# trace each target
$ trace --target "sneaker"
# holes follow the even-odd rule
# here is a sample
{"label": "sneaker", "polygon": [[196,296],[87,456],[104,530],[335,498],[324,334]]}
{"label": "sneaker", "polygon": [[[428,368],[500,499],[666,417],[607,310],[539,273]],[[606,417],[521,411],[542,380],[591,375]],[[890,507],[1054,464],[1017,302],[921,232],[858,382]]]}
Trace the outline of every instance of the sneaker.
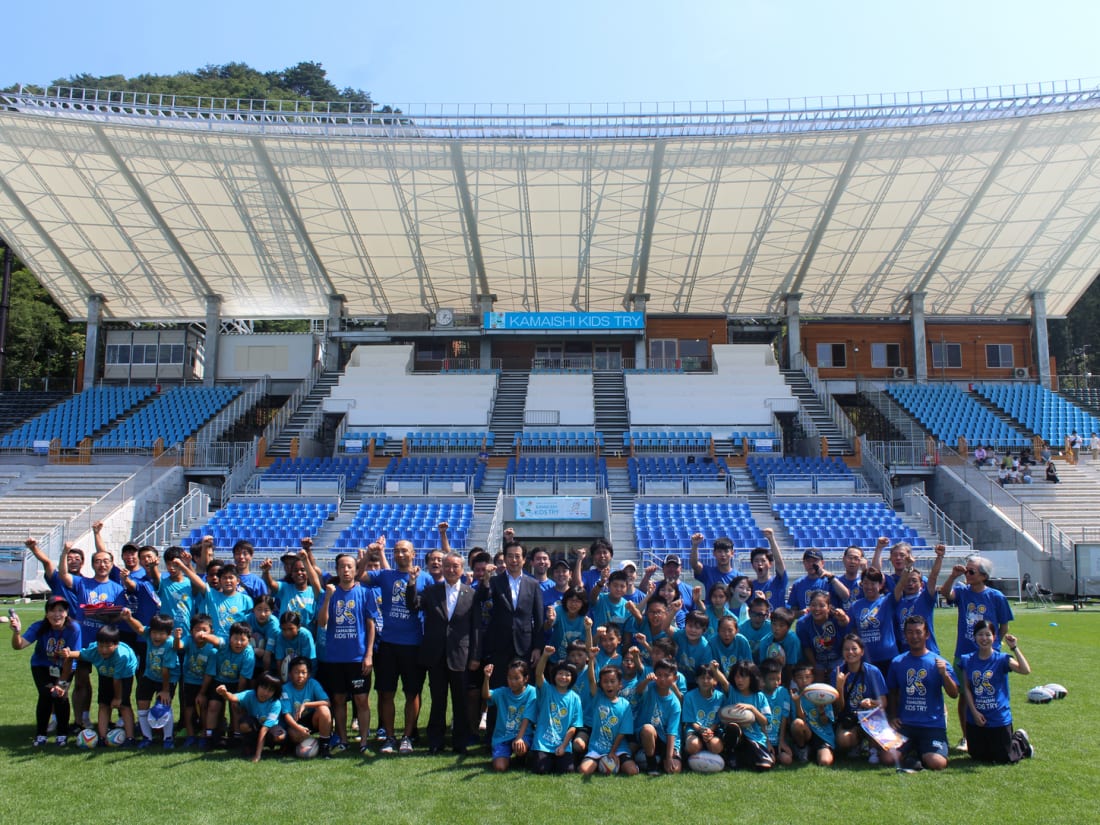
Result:
{"label": "sneaker", "polygon": [[213,750],[215,746],[214,737],[206,737],[204,736],[201,740],[199,744],[201,750],[205,751],[209,751]]}
{"label": "sneaker", "polygon": [[1035,752],[1035,750],[1025,729],[1017,729],[1016,735],[1023,747],[1023,754],[1024,758],[1032,758]]}
{"label": "sneaker", "polygon": [[59,747],[66,747],[68,742],[68,737],[64,735],[60,735],[56,737],[56,745]]}
{"label": "sneaker", "polygon": [[967,741],[965,737],[961,738],[956,746],[956,750],[964,753],[968,752],[968,746]]}
{"label": "sneaker", "polygon": [[143,750],[149,748],[153,743],[152,739],[144,738],[137,744],[137,748]]}
{"label": "sneaker", "polygon": [[879,753],[877,749],[872,749],[868,757],[868,763],[872,765],[876,765],[880,764],[880,760]]}
{"label": "sneaker", "polygon": [[483,712],[480,719],[479,723],[478,728],[479,733],[485,733],[487,730],[487,712]]}
{"label": "sneaker", "polygon": [[368,756],[370,753],[370,748],[369,743],[363,742],[359,748],[359,752],[361,756]]}
{"label": "sneaker", "polygon": [[377,742],[381,743],[385,743],[388,738],[388,734],[385,728],[381,727],[377,729],[375,738]]}
{"label": "sneaker", "polygon": [[792,749],[797,762],[801,764],[806,764],[809,760],[808,746],[803,745],[803,746],[793,745]]}
{"label": "sneaker", "polygon": [[166,738],[163,742],[163,746],[164,750],[172,750],[175,748],[174,739],[172,738]]}
{"label": "sneaker", "polygon": [[319,754],[322,759],[332,759],[332,754],[331,749],[329,744],[326,740],[319,743]]}
{"label": "sneaker", "polygon": [[56,714],[51,714],[48,723],[47,730],[47,734],[52,734],[56,733],[58,723]]}
{"label": "sneaker", "polygon": [[396,740],[392,738],[387,738],[380,749],[380,754],[391,755],[396,752],[397,744]]}
{"label": "sneaker", "polygon": [[400,742],[398,752],[404,755],[413,754],[413,743],[409,737],[403,737]]}
{"label": "sneaker", "polygon": [[47,744],[47,737],[43,735],[39,735],[35,737],[33,743],[33,747],[41,747]]}
{"label": "sneaker", "polygon": [[200,742],[199,738],[194,736],[186,736],[185,741],[184,739],[183,747],[188,748],[192,748]]}
{"label": "sneaker", "polygon": [[919,757],[913,756],[909,756],[899,763],[897,770],[901,773],[914,774],[923,770],[923,763]]}
{"label": "sneaker", "polygon": [[333,754],[338,754],[343,752],[347,750],[347,746],[342,740],[337,740],[330,744],[330,752]]}

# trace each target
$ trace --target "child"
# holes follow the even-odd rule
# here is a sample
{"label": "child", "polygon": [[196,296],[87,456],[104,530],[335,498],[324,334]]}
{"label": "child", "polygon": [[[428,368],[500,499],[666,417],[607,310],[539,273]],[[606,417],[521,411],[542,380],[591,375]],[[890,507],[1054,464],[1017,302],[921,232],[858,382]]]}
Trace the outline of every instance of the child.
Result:
{"label": "child", "polygon": [[681,712],[683,751],[684,755],[689,757],[705,749],[714,754],[721,754],[723,747],[718,711],[722,707],[729,685],[716,660],[698,667],[695,674],[696,688],[685,694]]}
{"label": "child", "polygon": [[667,637],[671,612],[668,604],[662,596],[652,594],[645,604],[644,616],[642,621],[635,620],[628,626],[632,632],[634,642],[636,643],[644,660],[649,662],[650,658],[649,652],[651,644],[655,639]]}
{"label": "child", "polygon": [[163,555],[168,574],[159,580],[158,596],[161,601],[161,611],[172,616],[175,628],[189,628],[196,603],[193,583],[185,575],[182,569],[185,563],[184,551],[182,547],[172,545]]}
{"label": "child", "polygon": [[778,658],[782,663],[784,668],[783,682],[788,681],[794,664],[801,659],[801,647],[797,634],[789,632],[795,622],[793,612],[788,608],[777,608],[771,613],[770,624],[771,630],[761,641],[756,658],[760,664],[768,658]]}
{"label": "child", "polygon": [[[234,687],[238,691],[244,691],[253,676],[255,665],[255,655],[250,643],[251,629],[246,623],[237,622],[230,625],[228,643],[220,647],[216,655],[208,660],[203,685],[203,693],[207,701],[203,750],[209,750],[216,744],[215,729],[222,719],[223,695],[218,689]],[[231,728],[237,733],[240,729],[236,713],[237,705],[233,704],[230,711]]]}
{"label": "child", "polygon": [[[185,565],[180,568],[191,581],[194,592],[205,594],[203,612],[211,617],[215,635],[224,638],[229,636],[230,626],[238,622],[244,622],[253,606],[253,599],[246,593],[238,590],[239,581],[236,568],[233,564],[222,565],[214,572],[214,563],[207,568],[207,582],[200,579],[195,572]],[[251,639],[251,628],[249,628],[249,639]]]}
{"label": "child", "polygon": [[995,650],[995,623],[981,619],[973,624],[973,637],[978,651],[962,655],[961,661],[961,685],[965,695],[967,714],[968,753],[974,761],[1013,764],[1034,754],[1026,730],[1013,731],[1011,710],[1009,702],[1008,673],[1013,672],[1025,675],[1030,674],[1030,666],[1019,647],[1017,638],[1011,634],[1004,634],[1003,640],[1014,656]]}
{"label": "child", "polygon": [[611,624],[603,627],[597,627],[597,644],[599,649],[596,654],[595,664],[596,672],[600,672],[604,667],[613,666],[622,667],[622,657],[620,653],[622,642],[622,629],[620,625]]}
{"label": "child", "polygon": [[631,646],[623,656],[622,667],[622,684],[619,695],[628,700],[633,717],[637,719],[641,696],[646,684],[645,680],[648,671],[642,660],[641,652],[637,646]]}
{"label": "child", "polygon": [[232,716],[239,719],[236,730],[243,740],[242,755],[255,763],[260,761],[265,743],[277,745],[285,741],[286,733],[278,724],[282,704],[280,700],[282,684],[275,676],[265,673],[258,678],[255,690],[247,690],[237,693],[230,692],[225,684],[218,684],[216,690],[217,695],[221,701],[230,703]]}
{"label": "child", "polygon": [[273,663],[272,656],[278,634],[277,624],[271,620],[273,613],[277,608],[275,597],[265,593],[256,597],[252,612],[248,617],[247,621],[251,629],[251,642],[259,668],[263,672],[271,672]]}
{"label": "child", "polygon": [[708,627],[705,635],[708,641],[716,637],[720,620],[726,616],[737,616],[729,608],[729,592],[727,586],[721,583],[717,583],[712,585],[707,595],[707,602],[705,606],[700,600],[696,600],[695,609],[705,611],[708,617]]}
{"label": "child", "polygon": [[776,658],[764,659],[760,666],[763,690],[771,711],[767,734],[769,750],[774,760],[784,766],[792,765],[793,753],[788,743],[789,733],[789,726],[793,713],[791,698],[787,688],[783,686],[785,665],[782,661]]}
{"label": "child", "polygon": [[860,582],[862,596],[853,603],[849,614],[853,620],[852,629],[860,634],[866,649],[866,659],[883,672],[897,653],[897,644],[895,630],[895,615],[896,603],[893,592],[885,592],[885,576],[875,568],[868,568]]}
{"label": "child", "polygon": [[754,596],[750,602],[748,615],[749,619],[748,624],[738,624],[738,632],[745,638],[749,645],[751,653],[750,660],[754,659],[758,654],[761,642],[771,631],[768,619],[772,608],[768,599],[761,596]]}
{"label": "child", "polygon": [[276,676],[289,678],[289,663],[300,656],[308,659],[311,672],[316,666],[317,653],[313,634],[303,626],[301,616],[295,611],[288,611],[279,618],[280,632],[274,642],[273,651]]}
{"label": "child", "polygon": [[[909,616],[918,615],[923,618],[928,632],[927,647],[932,653],[940,654],[934,631],[934,612],[936,605],[936,583],[941,569],[944,556],[944,552],[937,552],[935,559],[927,580],[922,577],[919,571],[912,567],[905,567],[898,575],[893,589],[896,603],[895,616],[897,622],[896,635],[899,650],[903,653],[909,649],[905,639],[904,626]],[[886,583],[889,588],[891,577],[886,576]]]}
{"label": "child", "polygon": [[834,716],[832,705],[816,705],[801,695],[805,688],[814,682],[816,669],[808,662],[801,662],[794,667],[793,677],[796,689],[791,691],[791,698],[794,706],[795,716],[791,724],[791,733],[795,753],[800,764],[807,762],[810,756],[814,756],[818,765],[825,767],[833,765],[833,753],[836,746],[833,726]]}
{"label": "child", "polygon": [[676,660],[679,672],[685,674],[688,689],[695,688],[695,675],[697,668],[710,662],[715,657],[705,636],[710,619],[704,611],[694,611],[687,616],[683,630],[677,631],[672,638],[677,643],[677,655]]}
{"label": "child", "polygon": [[677,668],[674,660],[665,658],[655,662],[652,673],[646,675],[646,682],[636,723],[639,741],[642,747],[638,761],[648,765],[650,775],[659,775],[662,769],[668,774],[679,774],[682,768],[679,747],[682,707],[681,702],[673,690],[677,680]]}
{"label": "child", "polygon": [[101,745],[105,745],[112,709],[118,709],[126,735],[126,746],[134,745],[134,718],[131,703],[132,686],[138,663],[136,655],[130,647],[120,641],[118,628],[111,625],[100,626],[96,634],[95,643],[81,650],[70,650],[66,652],[67,657],[90,663],[100,676],[97,694],[98,710],[97,730]]}
{"label": "child", "polygon": [[316,731],[318,735],[319,755],[325,759],[331,758],[330,739],[333,728],[333,717],[328,695],[317,681],[311,677],[311,663],[308,658],[299,656],[291,660],[287,666],[288,680],[284,685],[281,697],[281,721],[290,741],[297,745]]}
{"label": "child", "polygon": [[762,690],[759,669],[751,661],[742,661],[735,665],[729,676],[730,687],[725,702],[751,711],[753,715],[753,723],[743,726],[727,724],[723,736],[724,753],[727,759],[727,766],[732,769],[744,769],[751,766],[759,771],[769,770],[775,764],[767,746],[767,737],[765,731],[770,724],[771,708]]}
{"label": "child", "polygon": [[45,619],[32,623],[22,635],[19,615],[13,612],[11,616],[12,648],[19,651],[34,644],[30,662],[33,680],[37,690],[35,747],[45,746],[51,713],[57,718],[56,743],[60,748],[67,744],[70,714],[68,691],[73,664],[66,651],[78,651],[81,647],[81,629],[70,617],[68,601],[60,595],[52,595],[46,600]]}
{"label": "child", "polygon": [[575,640],[569,643],[565,661],[576,669],[577,675],[572,688],[581,701],[581,723],[575,731],[571,745],[576,762],[588,751],[588,742],[591,730],[590,725],[590,717],[593,695],[588,689],[588,673],[591,668],[590,659],[594,657],[596,649],[592,646],[591,617],[585,616],[586,641]]}
{"label": "child", "polygon": [[744,624],[748,622],[748,615],[749,603],[754,595],[751,582],[747,576],[737,575],[730,583],[728,587],[728,610],[737,617],[739,624]]}
{"label": "child", "polygon": [[182,659],[181,716],[186,728],[185,747],[191,747],[199,742],[200,724],[205,720],[206,700],[202,690],[208,665],[214,658],[223,641],[212,634],[212,618],[202,612],[191,617],[190,632],[185,643],[177,634],[175,646]]}
{"label": "child", "polygon": [[[161,614],[153,615],[147,628],[125,608],[120,616],[146,644],[145,668],[138,680],[136,693],[138,708],[138,724],[143,737],[138,745],[139,749],[149,748],[153,741],[153,729],[149,721],[149,709],[154,699],[171,708],[180,674],[180,660],[176,649],[172,617]],[[174,748],[172,715],[168,714],[168,722],[163,729],[163,746],[167,751]]]}
{"label": "child", "polygon": [[[762,596],[769,603],[769,607],[785,607],[789,579],[780,548],[774,537],[774,529],[765,527],[762,531],[768,543],[769,547],[758,547],[753,549],[750,554],[751,565],[756,573],[756,579],[751,583],[754,594]],[[750,614],[753,607],[750,601]],[[775,572],[772,576],[773,563]]]}
{"label": "child", "polygon": [[496,721],[491,740],[492,766],[496,772],[508,771],[513,757],[522,760],[528,753],[533,740],[533,727],[527,711],[536,705],[538,696],[535,688],[529,685],[529,665],[521,659],[515,659],[508,665],[507,684],[492,690],[488,687],[494,665],[486,664],[482,688],[482,697],[497,709]]}
{"label": "child", "polygon": [[738,621],[731,615],[722,618],[719,623],[717,636],[710,642],[713,658],[717,660],[723,673],[729,673],[737,661],[751,660],[752,655],[749,643],[744,637],[738,633]]}
{"label": "child", "polygon": [[597,626],[605,626],[611,624],[624,625],[630,617],[640,618],[641,614],[635,603],[626,598],[628,586],[628,575],[623,569],[611,573],[608,579],[606,592],[593,591],[598,593],[597,597],[593,600],[591,613],[593,620]]}
{"label": "child", "polygon": [[550,633],[550,645],[560,652],[554,663],[564,660],[570,642],[584,640],[585,624],[585,614],[588,608],[588,603],[583,590],[575,587],[563,595],[560,611],[555,608],[548,609],[544,629]]}
{"label": "child", "polygon": [[832,677],[836,667],[840,664],[840,644],[849,624],[848,616],[840,609],[832,606],[830,595],[822,590],[815,590],[810,594],[807,613],[796,621],[796,633],[800,642],[805,660],[809,662],[813,668],[814,681],[824,682]]}
{"label": "child", "polygon": [[538,702],[528,706],[527,718],[535,723],[530,762],[532,771],[537,774],[553,773],[557,774],[574,772],[574,761],[570,746],[577,730],[582,724],[581,699],[572,689],[577,677],[577,668],[569,662],[558,663],[552,670],[551,683],[547,683],[544,676],[547,664],[556,651],[552,646],[546,646],[540,658],[535,673],[535,685],[538,690]]}
{"label": "child", "polygon": [[591,733],[587,751],[580,763],[579,770],[582,775],[590,776],[597,771],[601,759],[609,756],[615,761],[618,772],[628,776],[636,775],[639,771],[626,744],[634,729],[634,723],[629,701],[619,695],[622,684],[621,668],[611,665],[600,670],[598,680],[595,668],[589,666],[588,687],[593,700],[590,717]]}

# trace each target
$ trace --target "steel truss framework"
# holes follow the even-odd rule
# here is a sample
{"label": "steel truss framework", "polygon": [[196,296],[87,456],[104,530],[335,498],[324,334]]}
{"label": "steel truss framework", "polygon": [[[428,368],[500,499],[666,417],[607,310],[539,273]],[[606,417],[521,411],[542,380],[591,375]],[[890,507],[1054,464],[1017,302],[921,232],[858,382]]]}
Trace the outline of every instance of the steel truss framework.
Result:
{"label": "steel truss framework", "polygon": [[923,292],[928,315],[1002,317],[1028,315],[1032,293],[1045,292],[1048,315],[1063,316],[1093,280],[1100,262],[1100,92],[1061,89],[1055,92],[941,103],[892,101],[789,111],[685,112],[644,116],[582,113],[421,115],[389,120],[334,110],[275,111],[265,102],[184,101],[67,89],[40,95],[8,93],[0,117],[0,232],[72,317],[85,317],[89,294],[105,295],[104,319],[127,321],[205,320],[207,295],[219,295],[226,318],[326,318],[331,294],[344,295],[349,317],[479,306],[478,296],[496,294],[499,311],[621,310],[644,292],[649,313],[714,312],[743,317],[779,316],[786,294],[800,293],[803,316],[888,316],[908,313],[908,295]]}

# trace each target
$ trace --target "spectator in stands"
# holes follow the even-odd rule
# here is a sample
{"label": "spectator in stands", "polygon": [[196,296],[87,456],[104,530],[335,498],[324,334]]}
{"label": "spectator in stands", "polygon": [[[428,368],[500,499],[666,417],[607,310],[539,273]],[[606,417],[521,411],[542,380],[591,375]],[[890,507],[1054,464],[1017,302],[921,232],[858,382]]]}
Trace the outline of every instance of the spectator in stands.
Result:
{"label": "spectator in stands", "polygon": [[1044,441],[1040,454],[1041,462],[1045,464],[1050,462],[1052,455],[1051,449],[1048,443]]}
{"label": "spectator in stands", "polygon": [[975,449],[974,454],[975,465],[980,468],[986,462],[988,455],[984,447],[980,445]]}
{"label": "spectator in stands", "polygon": [[1078,464],[1080,448],[1082,444],[1082,440],[1075,429],[1073,429],[1068,439],[1068,450],[1071,464]]}
{"label": "spectator in stands", "polygon": [[998,470],[997,479],[1000,486],[1004,487],[1009,481],[1009,471],[1003,463]]}
{"label": "spectator in stands", "polygon": [[1100,436],[1096,432],[1092,432],[1090,438],[1089,445],[1091,462],[1095,462],[1100,461]]}
{"label": "spectator in stands", "polygon": [[1030,465],[1025,465],[1021,471],[1019,481],[1023,484],[1029,484],[1033,483],[1033,479]]}
{"label": "spectator in stands", "polygon": [[702,584],[706,603],[710,602],[709,596],[713,585],[718,584],[728,585],[737,574],[732,565],[734,554],[732,541],[727,537],[718,538],[714,541],[712,551],[715,564],[703,565],[699,560],[699,547],[705,537],[700,533],[696,532],[691,536],[690,565],[696,579]]}
{"label": "spectator in stands", "polygon": [[[762,531],[769,545],[769,548],[759,547],[752,549],[750,556],[751,563],[756,573],[756,578],[752,583],[754,593],[759,594],[769,602],[771,608],[785,607],[788,584],[788,578],[781,550],[774,536],[774,530],[769,527]],[[774,564],[774,576],[772,574]]]}
{"label": "spectator in stands", "polygon": [[1057,470],[1053,461],[1049,460],[1046,465],[1045,476],[1047,482],[1058,484],[1061,481],[1058,475]]}
{"label": "spectator in stands", "polygon": [[260,596],[268,593],[268,587],[261,576],[251,573],[250,567],[254,554],[254,547],[252,543],[243,539],[237,541],[232,548],[232,553],[240,582],[240,586],[254,601]]}

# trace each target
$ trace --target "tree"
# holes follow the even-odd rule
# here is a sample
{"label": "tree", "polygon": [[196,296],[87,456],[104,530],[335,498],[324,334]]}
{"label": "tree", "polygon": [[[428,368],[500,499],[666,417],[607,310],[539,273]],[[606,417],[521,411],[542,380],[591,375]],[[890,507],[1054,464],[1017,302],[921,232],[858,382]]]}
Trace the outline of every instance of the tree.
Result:
{"label": "tree", "polygon": [[84,351],[84,334],[83,325],[70,324],[44,288],[35,279],[32,273],[21,265],[13,269],[11,299],[5,355],[5,380],[47,377],[61,377],[73,375],[76,363]]}

